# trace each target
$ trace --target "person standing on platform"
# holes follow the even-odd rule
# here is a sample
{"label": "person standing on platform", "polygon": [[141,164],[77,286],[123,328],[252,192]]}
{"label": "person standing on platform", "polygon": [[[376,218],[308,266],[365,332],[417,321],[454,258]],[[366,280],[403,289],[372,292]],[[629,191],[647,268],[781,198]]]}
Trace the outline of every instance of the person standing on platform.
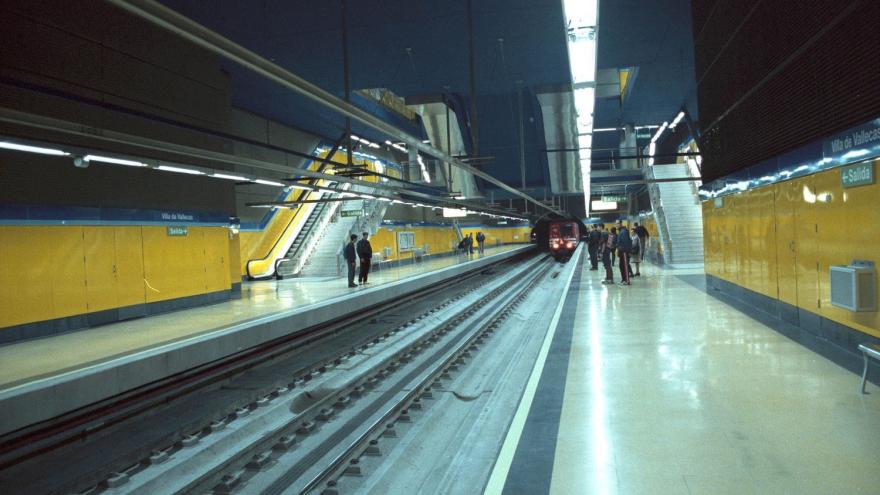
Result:
{"label": "person standing on platform", "polygon": [[351,233],[350,238],[350,242],[344,247],[343,254],[346,261],[348,269],[348,287],[353,288],[358,286],[354,282],[357,256],[355,242],[357,239],[357,235]]}
{"label": "person standing on platform", "polygon": [[588,249],[591,266],[590,270],[598,270],[598,260],[599,244],[601,236],[597,225],[593,224],[588,235]]}
{"label": "person standing on platform", "polygon": [[465,241],[465,243],[466,251],[469,256],[473,254],[474,250],[473,246],[474,242],[473,235],[474,234],[470,233],[466,236]]}
{"label": "person standing on platform", "polygon": [[605,232],[604,228],[600,233],[599,256],[601,257],[605,271],[605,279],[601,282],[604,284],[613,284],[613,274],[611,254],[613,249],[616,230],[613,226],[609,232]]}
{"label": "person standing on platform", "polygon": [[476,236],[476,240],[478,244],[478,253],[482,255],[484,252],[485,235],[481,232],[478,232]]}
{"label": "person standing on platform", "polygon": [[623,225],[622,221],[618,220],[617,225],[618,228],[617,241],[619,264],[619,268],[621,273],[622,285],[630,285],[629,255],[632,248],[632,241],[630,237],[628,229]]}
{"label": "person standing on platform", "polygon": [[367,232],[363,232],[363,237],[357,244],[357,254],[360,260],[360,269],[358,281],[359,284],[368,284],[368,274],[370,269],[372,254],[373,254],[371,245],[368,239],[369,234]]}
{"label": "person standing on platform", "polygon": [[[638,223],[635,223],[634,231],[640,242],[640,252],[639,261],[641,262],[644,257],[644,255],[647,250],[648,242],[650,235],[646,228]],[[638,269],[637,272],[638,275]]]}
{"label": "person standing on platform", "polygon": [[643,251],[641,238],[637,235],[631,235],[632,247],[630,255],[630,262],[635,265],[635,272],[630,271],[633,277],[640,277],[640,264],[642,260],[642,255]]}

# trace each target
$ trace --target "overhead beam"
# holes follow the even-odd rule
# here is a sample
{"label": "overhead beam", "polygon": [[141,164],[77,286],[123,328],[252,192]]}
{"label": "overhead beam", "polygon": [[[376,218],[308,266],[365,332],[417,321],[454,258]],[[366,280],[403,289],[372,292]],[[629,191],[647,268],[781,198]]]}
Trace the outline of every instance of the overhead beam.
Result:
{"label": "overhead beam", "polygon": [[153,0],[104,0],[149,22],[173,33],[225,58],[237,63],[263,76],[316,102],[341,115],[355,120],[385,135],[400,141],[430,156],[449,163],[489,182],[514,195],[561,216],[565,214],[506,184],[498,179],[463,162],[434,147],[421,142],[421,140],[340,98],[312,83],[211,30],[187,17]]}
{"label": "overhead beam", "polygon": [[[320,179],[391,192],[415,198],[419,201],[431,202],[438,206],[453,208],[463,207],[477,211],[497,213],[497,211],[477,204],[454,200],[449,200],[442,196],[428,194],[402,187],[376,182],[370,182],[303,169],[280,165],[276,163],[172,143],[91,126],[87,126],[64,120],[36,115],[0,107],[0,123],[59,134],[81,140],[88,140],[113,145],[121,145],[129,148],[142,150],[146,153],[142,158],[147,158],[151,154],[158,153],[231,165],[242,165],[273,172],[288,174],[294,170],[297,174],[314,179]],[[158,159],[148,159],[147,161],[171,164],[183,164],[177,161]],[[64,145],[68,148],[82,148],[76,146]],[[299,184],[314,189],[318,187]]]}

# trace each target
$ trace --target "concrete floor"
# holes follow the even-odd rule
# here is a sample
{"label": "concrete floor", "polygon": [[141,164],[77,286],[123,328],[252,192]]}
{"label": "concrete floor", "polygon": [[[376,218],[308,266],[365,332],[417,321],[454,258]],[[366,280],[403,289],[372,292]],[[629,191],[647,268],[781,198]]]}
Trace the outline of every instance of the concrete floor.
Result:
{"label": "concrete floor", "polygon": [[[858,394],[859,377],[696,288],[702,270],[663,270],[646,264],[631,287],[600,285],[601,274],[583,269],[568,295],[576,299],[569,360],[566,373],[557,379],[565,385],[555,442],[555,459],[549,484],[538,491],[565,494],[702,494],[789,493],[793,494],[880,493],[880,388],[869,384],[869,395]],[[531,446],[518,445],[516,455],[542,450]],[[535,402],[532,408],[553,409],[553,404]],[[499,493],[498,486],[489,485],[486,493]],[[504,492],[510,492],[512,470]],[[507,436],[522,434],[511,429]]]}
{"label": "concrete floor", "polygon": [[[296,308],[341,297],[363,289],[350,289],[344,277],[335,279],[322,278],[248,282],[243,284],[241,298],[223,303],[112,324],[50,337],[21,342],[0,347],[0,391],[24,383],[51,376],[207,333],[272,313]],[[470,258],[463,256],[449,256],[432,259],[419,263],[381,270],[370,275],[368,289],[465,262]],[[518,248],[521,244],[486,248],[484,257]],[[475,254],[469,259],[479,259],[481,255]]]}

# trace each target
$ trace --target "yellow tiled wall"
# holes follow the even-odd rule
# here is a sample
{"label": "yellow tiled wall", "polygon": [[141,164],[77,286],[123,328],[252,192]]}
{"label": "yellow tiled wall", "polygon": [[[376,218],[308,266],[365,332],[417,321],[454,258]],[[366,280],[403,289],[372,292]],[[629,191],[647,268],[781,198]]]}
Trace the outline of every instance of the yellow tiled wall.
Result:
{"label": "yellow tiled wall", "polygon": [[775,298],[874,336],[880,337],[880,312],[853,312],[830,305],[830,266],[846,265],[855,259],[880,261],[880,184],[842,189],[839,168],[815,174],[723,197],[718,207],[712,199],[702,204],[703,214],[706,273],[770,297]]}
{"label": "yellow tiled wall", "polygon": [[168,236],[166,226],[0,226],[0,328],[153,302],[228,290],[238,278],[232,278],[229,230],[224,227],[189,227],[187,236]]}
{"label": "yellow tiled wall", "polygon": [[[398,226],[383,226],[371,238],[371,242],[374,252],[381,259],[398,260],[397,243],[397,232],[414,232],[415,238],[415,245],[420,248],[427,244],[429,254],[442,254],[454,251],[458,243],[458,239],[452,226],[414,226],[410,227]],[[482,231],[486,237],[486,246],[492,246],[502,244],[529,242],[531,227],[466,227],[462,229],[463,236],[473,232],[475,238],[477,231]],[[385,258],[383,252],[384,248],[389,248],[392,256]],[[412,255],[408,252],[402,252],[399,257],[406,259]]]}

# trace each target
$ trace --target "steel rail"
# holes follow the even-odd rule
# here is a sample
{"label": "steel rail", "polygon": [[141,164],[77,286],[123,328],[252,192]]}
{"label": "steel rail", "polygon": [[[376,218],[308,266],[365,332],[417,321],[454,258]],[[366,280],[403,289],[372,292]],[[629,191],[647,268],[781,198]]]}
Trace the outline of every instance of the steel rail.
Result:
{"label": "steel rail", "polygon": [[536,199],[508,185],[491,175],[479,170],[440,150],[424,143],[419,139],[338,97],[301,77],[268,60],[185,16],[153,0],[105,0],[105,1],[153,24],[158,26],[257,73],[318,103],[341,115],[351,118],[387,136],[393,137],[426,154],[453,165],[487,181],[514,195],[559,215],[567,216],[562,212],[543,204]]}

